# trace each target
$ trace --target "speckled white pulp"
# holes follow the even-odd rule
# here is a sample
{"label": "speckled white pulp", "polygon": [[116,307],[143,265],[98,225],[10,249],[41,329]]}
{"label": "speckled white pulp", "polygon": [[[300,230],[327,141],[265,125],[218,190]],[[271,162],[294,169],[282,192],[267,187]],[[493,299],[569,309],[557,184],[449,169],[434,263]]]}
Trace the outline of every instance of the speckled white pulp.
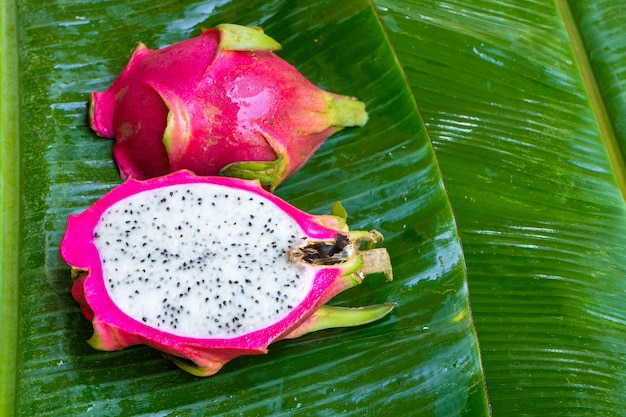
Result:
{"label": "speckled white pulp", "polygon": [[251,192],[212,184],[199,183],[170,186],[133,195],[112,205],[102,216],[94,232],[95,243],[101,257],[105,284],[109,295],[124,313],[148,325],[177,335],[202,338],[231,338],[266,327],[283,318],[306,297],[311,288],[315,271],[300,262],[289,262],[288,255],[291,249],[306,244],[306,238],[297,223],[271,202]]}

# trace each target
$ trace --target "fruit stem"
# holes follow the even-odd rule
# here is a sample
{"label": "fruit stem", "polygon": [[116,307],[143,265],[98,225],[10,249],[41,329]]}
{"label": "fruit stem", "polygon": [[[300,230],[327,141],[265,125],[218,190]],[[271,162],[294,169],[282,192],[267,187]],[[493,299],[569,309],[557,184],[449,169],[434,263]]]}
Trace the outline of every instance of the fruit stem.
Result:
{"label": "fruit stem", "polygon": [[386,249],[382,248],[373,249],[362,251],[360,253],[363,259],[363,265],[360,271],[365,275],[381,272],[385,275],[387,281],[392,281],[393,277],[392,268],[389,255]]}

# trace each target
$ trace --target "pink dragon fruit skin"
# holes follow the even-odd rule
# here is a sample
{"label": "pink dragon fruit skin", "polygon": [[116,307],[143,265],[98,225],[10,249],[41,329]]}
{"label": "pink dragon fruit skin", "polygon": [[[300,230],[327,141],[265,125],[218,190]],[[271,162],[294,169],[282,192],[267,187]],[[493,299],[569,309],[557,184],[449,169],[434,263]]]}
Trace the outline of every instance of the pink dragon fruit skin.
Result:
{"label": "pink dragon fruit skin", "polygon": [[363,126],[368,118],[364,104],[356,99],[327,92],[313,85],[292,66],[273,53],[281,46],[259,29],[229,24],[223,24],[203,32],[200,36],[154,51],[139,43],[125,69],[106,91],[92,93],[90,109],[91,126],[96,133],[104,137],[115,138],[113,153],[123,178],[145,179],[184,169],[203,176],[224,175],[260,180],[268,188],[273,189],[302,166],[330,135],[347,126]]}
{"label": "pink dragon fruit skin", "polygon": [[[130,179],[114,189],[81,214],[69,216],[67,229],[60,246],[61,257],[71,266],[74,280],[72,295],[78,302],[85,317],[92,322],[94,333],[89,342],[95,349],[111,351],[142,343],[162,351],[181,368],[201,377],[214,374],[227,362],[241,355],[266,353],[269,344],[277,340],[292,338],[324,328],[362,325],[383,317],[395,307],[394,302],[359,308],[334,307],[325,305],[334,295],[359,283],[369,273],[382,272],[391,280],[391,266],[385,248],[371,249],[383,238],[378,232],[349,231],[345,223],[345,211],[336,205],[331,215],[311,215],[297,209],[262,188],[259,182],[225,177],[199,177],[188,171],[179,172],[143,181]],[[241,323],[252,327],[248,330],[220,330],[225,323]],[[232,253],[235,246],[254,258],[242,268],[241,253]],[[202,265],[187,275],[174,265],[192,265]],[[240,304],[230,310],[216,309],[216,303]],[[177,314],[172,312],[168,298],[180,303]],[[278,316],[267,319],[261,318],[275,308]],[[281,290],[294,292],[278,300]],[[275,217],[275,225],[266,221],[264,215]],[[292,234],[287,241],[281,240],[281,234]],[[168,313],[169,324],[160,318]],[[251,245],[259,246],[257,257]],[[362,241],[367,243],[365,250],[359,248]],[[230,259],[224,255],[230,247]],[[219,311],[212,315],[206,311]]]}

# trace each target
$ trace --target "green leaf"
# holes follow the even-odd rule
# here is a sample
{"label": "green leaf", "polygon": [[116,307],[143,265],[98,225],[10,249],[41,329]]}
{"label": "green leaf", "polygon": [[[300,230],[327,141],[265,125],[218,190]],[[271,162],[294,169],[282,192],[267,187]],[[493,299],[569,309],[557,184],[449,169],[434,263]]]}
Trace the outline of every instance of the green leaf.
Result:
{"label": "green leaf", "polygon": [[[19,282],[19,354],[15,408],[19,415],[56,416],[87,415],[250,415],[413,415],[488,415],[488,407],[477,341],[470,314],[463,256],[450,206],[430,142],[398,62],[369,0],[294,1],[290,0],[178,1],[27,0],[16,3],[19,62],[20,95],[22,193],[12,190],[11,198],[24,201],[20,229],[19,274],[4,282],[14,285]],[[88,93],[106,88],[124,66],[135,43],[141,41],[153,49],[198,35],[201,27],[211,27],[223,22],[258,26],[284,46],[280,54],[316,84],[336,93],[353,95],[366,102],[370,119],[364,128],[346,128],[326,142],[310,162],[276,191],[296,206],[314,213],[327,213],[338,199],[346,207],[352,229],[373,228],[382,231],[394,268],[394,282],[371,276],[365,283],[340,295],[332,303],[344,307],[394,302],[399,305],[387,318],[359,328],[326,330],[272,345],[268,355],[238,358],[211,378],[196,378],[181,371],[155,351],[144,346],[110,353],[95,351],[86,342],[93,331],[71,296],[69,267],[59,259],[58,248],[69,214],[83,210],[121,180],[111,157],[111,141],[99,138],[86,126]],[[13,306],[2,321],[16,317]]]}
{"label": "green leaf", "polygon": [[13,2],[0,4],[0,91],[1,95],[0,104],[0,323],[0,415],[11,415],[15,409],[17,364],[17,346],[19,317],[18,294],[19,283],[20,197],[19,108],[18,68],[15,6]]}
{"label": "green leaf", "polygon": [[626,344],[624,336],[626,320],[626,209],[623,196],[624,166],[622,151],[626,130],[626,36],[626,4],[622,1],[419,1],[383,0],[375,2],[423,114],[437,154],[457,220],[466,258],[472,308],[481,348],[488,390],[494,416],[569,415],[622,416],[626,405]]}

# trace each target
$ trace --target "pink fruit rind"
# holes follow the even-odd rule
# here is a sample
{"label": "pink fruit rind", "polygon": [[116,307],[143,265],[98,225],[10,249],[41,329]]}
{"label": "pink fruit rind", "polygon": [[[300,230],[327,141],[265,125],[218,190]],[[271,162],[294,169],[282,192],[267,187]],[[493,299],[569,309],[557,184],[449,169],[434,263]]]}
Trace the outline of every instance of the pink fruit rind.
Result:
{"label": "pink fruit rind", "polygon": [[[219,25],[195,37],[159,50],[149,50],[139,42],[124,70],[106,91],[92,93],[90,107],[91,126],[98,135],[116,139],[113,152],[122,177],[149,178],[184,169],[206,176],[223,175],[259,179],[271,190],[300,168],[322,144],[326,138],[346,126],[363,126],[367,120],[364,104],[353,98],[327,92],[315,86],[288,63],[270,51],[281,47],[260,30],[233,25]],[[266,164],[260,172],[255,165],[250,171],[249,163]]]}
{"label": "pink fruit rind", "polygon": [[108,138],[115,138],[114,117],[114,112],[117,100],[123,96],[124,90],[123,86],[133,68],[139,64],[150,52],[144,44],[140,42],[135,47],[127,65],[122,72],[114,81],[112,85],[105,92],[92,92],[90,96],[89,109],[89,116],[91,128],[100,136]]}
{"label": "pink fruit rind", "polygon": [[229,360],[240,355],[266,353],[268,344],[276,340],[287,336],[337,293],[359,283],[362,278],[357,273],[362,265],[362,259],[356,256],[342,264],[321,267],[316,273],[313,285],[307,297],[282,319],[262,329],[229,339],[201,339],[170,334],[131,318],[119,309],[108,294],[105,286],[101,260],[94,242],[94,230],[104,212],[113,204],[135,194],[175,184],[209,183],[253,192],[272,202],[296,221],[309,238],[323,240],[333,239],[337,233],[350,234],[342,219],[331,215],[316,216],[303,212],[263,189],[258,182],[224,177],[199,177],[187,171],[180,171],[169,175],[146,181],[130,179],[112,190],[82,213],[69,216],[67,230],[60,247],[61,256],[72,268],[75,281],[72,292],[86,318],[92,321],[95,335],[88,341],[94,348],[102,350],[116,350],[143,343],[175,357],[189,359],[196,365],[191,365],[179,359],[173,360],[181,367],[195,374],[206,376],[216,372]]}

